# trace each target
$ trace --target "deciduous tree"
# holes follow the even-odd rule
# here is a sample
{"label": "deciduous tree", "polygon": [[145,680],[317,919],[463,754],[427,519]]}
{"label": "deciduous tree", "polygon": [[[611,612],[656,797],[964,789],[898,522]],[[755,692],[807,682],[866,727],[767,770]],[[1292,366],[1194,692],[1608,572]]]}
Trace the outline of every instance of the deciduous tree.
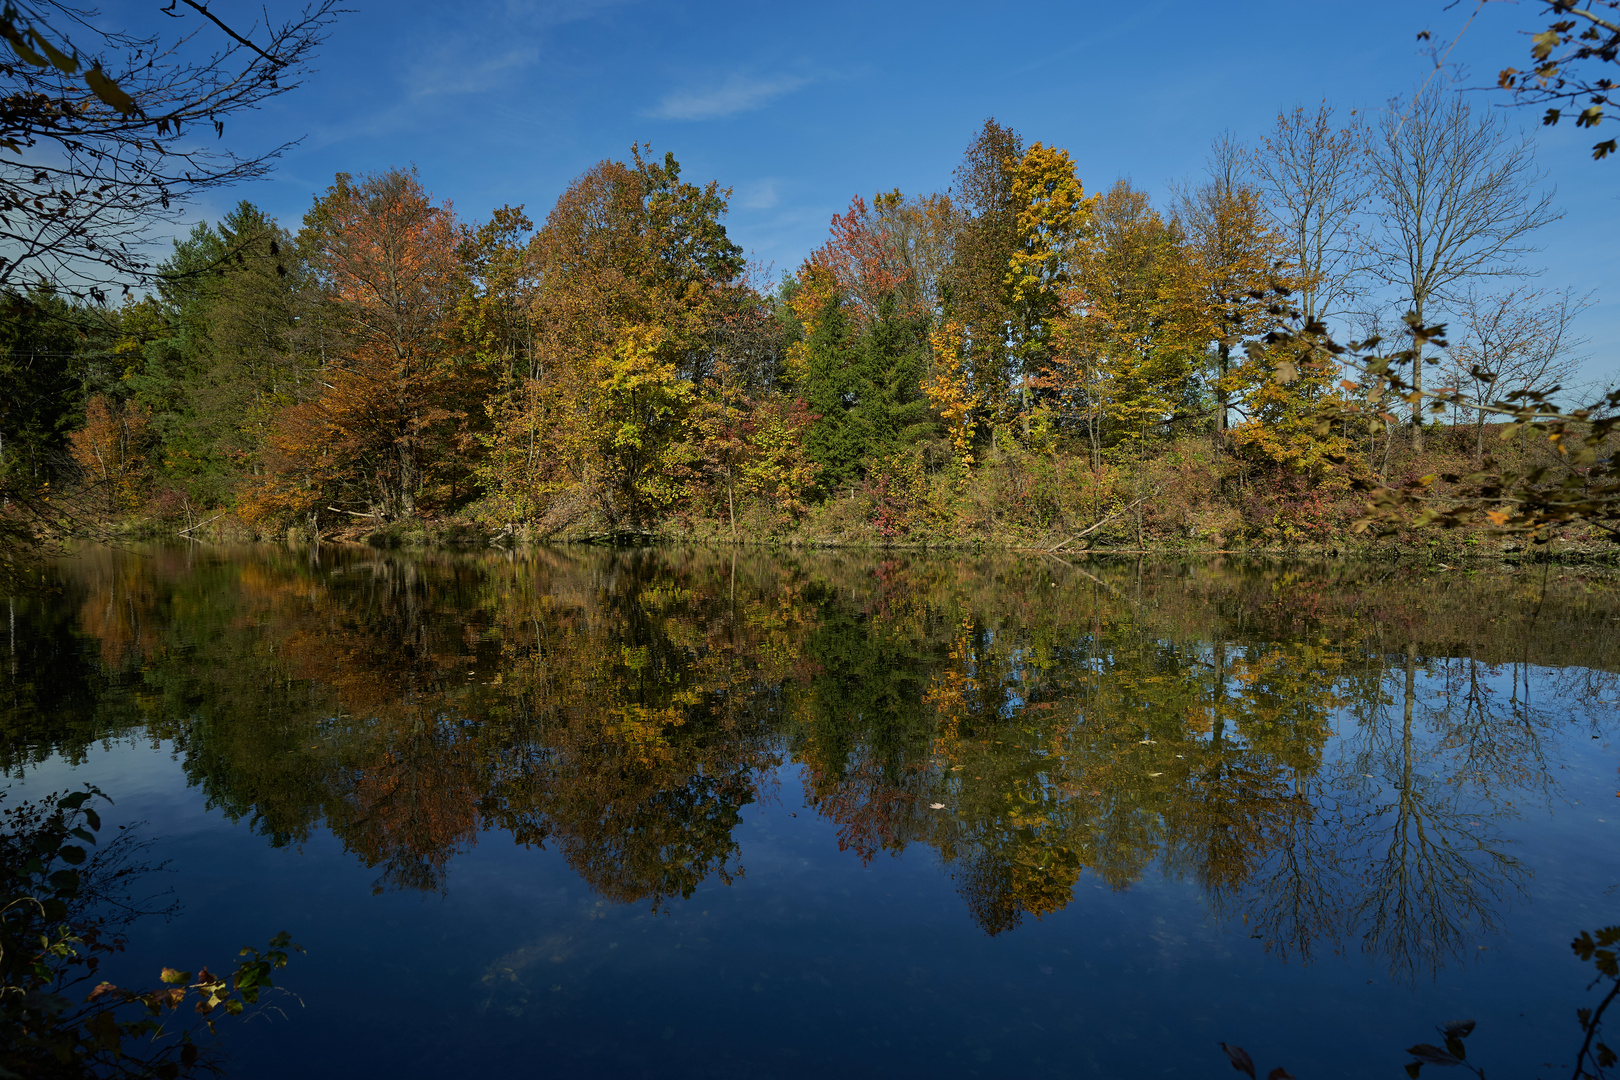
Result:
{"label": "deciduous tree", "polygon": [[[547,528],[563,525],[594,509],[611,529],[644,528],[655,506],[666,508],[689,491],[700,457],[686,441],[685,418],[705,381],[724,378],[728,360],[720,347],[727,318],[736,313],[744,266],[740,249],[728,239],[722,220],[729,192],[712,181],[702,186],[683,181],[674,155],[649,160],[638,145],[629,164],[605,161],[573,181],[530,246],[537,286],[531,310],[535,349],[527,377],[513,379],[489,405],[494,422],[488,463],[481,474],[505,515],[515,520],[544,519]],[[607,416],[618,417],[606,442],[595,426]],[[653,474],[654,461],[676,471]]]}
{"label": "deciduous tree", "polygon": [[1056,355],[1043,382],[1054,396],[1064,422],[1083,431],[1096,462],[1106,447],[1158,433],[1192,402],[1205,345],[1214,335],[1214,318],[1205,303],[1202,269],[1174,222],[1166,222],[1150,205],[1147,196],[1121,180],[1098,201],[1092,212],[1093,228],[1079,259],[1066,314],[1057,324]]}
{"label": "deciduous tree", "polygon": [[480,399],[481,369],[468,354],[457,328],[458,302],[465,288],[457,248],[461,235],[449,205],[435,205],[413,171],[397,170],[356,179],[342,173],[306,218],[306,231],[340,350],[321,368],[322,391],[305,406],[288,410],[270,440],[277,459],[251,502],[251,513],[259,517],[296,511],[320,513],[331,500],[345,501],[385,520],[415,517],[420,497],[433,490],[454,438],[468,420],[468,406]]}
{"label": "deciduous tree", "polygon": [[1283,238],[1271,229],[1260,190],[1251,182],[1249,153],[1228,133],[1218,138],[1212,146],[1203,183],[1183,187],[1178,194],[1176,218],[1199,265],[1204,308],[1211,320],[1214,411],[1217,445],[1223,443],[1232,410],[1246,416],[1244,389],[1263,380],[1248,372],[1238,372],[1246,356],[1244,344],[1258,339],[1278,324],[1274,294],[1284,274],[1285,250]]}
{"label": "deciduous tree", "polygon": [[[1368,153],[1372,179],[1385,225],[1370,236],[1372,258],[1419,326],[1424,326],[1471,281],[1525,275],[1522,258],[1533,250],[1533,232],[1559,217],[1534,161],[1534,145],[1528,136],[1513,132],[1502,118],[1474,110],[1464,97],[1436,80],[1409,99],[1393,99],[1380,117]],[[1411,352],[1411,423],[1413,448],[1422,451],[1424,364],[1435,362],[1419,339]]]}
{"label": "deciduous tree", "polygon": [[1280,114],[1253,159],[1255,174],[1265,194],[1264,205],[1289,254],[1289,275],[1294,286],[1301,318],[1308,322],[1339,317],[1357,292],[1361,254],[1356,243],[1356,223],[1366,195],[1366,177],[1363,158],[1367,132],[1354,111],[1345,126],[1335,128],[1333,107],[1325,101],[1309,114],[1301,106]]}
{"label": "deciduous tree", "polygon": [[[1590,301],[1567,290],[1552,294],[1540,290],[1517,288],[1491,293],[1469,288],[1456,303],[1443,377],[1478,405],[1495,400],[1505,404],[1533,396],[1549,396],[1566,387],[1582,366],[1579,351],[1584,342],[1576,336],[1571,322]],[[1484,459],[1484,427],[1489,411],[1479,407],[1460,406],[1456,407],[1471,415],[1475,431],[1474,450],[1476,464]]]}

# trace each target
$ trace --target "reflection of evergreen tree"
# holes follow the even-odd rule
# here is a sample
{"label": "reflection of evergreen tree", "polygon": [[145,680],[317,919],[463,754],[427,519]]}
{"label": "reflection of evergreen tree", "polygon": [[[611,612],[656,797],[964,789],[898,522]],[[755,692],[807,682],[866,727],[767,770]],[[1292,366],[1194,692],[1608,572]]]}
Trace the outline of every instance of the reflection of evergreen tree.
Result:
{"label": "reflection of evergreen tree", "polygon": [[878,849],[901,849],[915,835],[904,824],[916,816],[934,732],[934,715],[924,702],[931,660],[924,634],[927,612],[852,610],[823,595],[816,626],[804,643],[804,654],[814,673],[795,695],[797,723],[790,733],[789,747],[794,757],[806,764],[808,800],[841,826],[840,843],[869,860]]}
{"label": "reflection of evergreen tree", "polygon": [[105,693],[105,677],[96,661],[95,648],[76,633],[74,603],[78,590],[70,587],[57,591],[36,591],[6,598],[4,651],[0,663],[0,759],[8,772],[29,763],[41,762],[54,751],[71,761],[79,761],[96,741],[122,732],[108,729],[96,706]]}
{"label": "reflection of evergreen tree", "polygon": [[877,762],[887,780],[897,782],[926,758],[933,733],[933,715],[922,703],[930,665],[921,642],[893,622],[823,606],[818,626],[805,643],[805,653],[817,670],[804,694],[811,707],[811,720],[799,738],[815,736],[815,751],[830,779],[841,779],[857,755]]}

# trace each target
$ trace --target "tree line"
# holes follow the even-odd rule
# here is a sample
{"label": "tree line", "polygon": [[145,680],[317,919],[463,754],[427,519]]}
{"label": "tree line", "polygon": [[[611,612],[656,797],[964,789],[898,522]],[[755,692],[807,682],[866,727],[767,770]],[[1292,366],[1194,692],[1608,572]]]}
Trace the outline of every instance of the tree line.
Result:
{"label": "tree line", "polygon": [[[1255,147],[1217,138],[1202,177],[1179,185],[1160,206],[1125,179],[1088,191],[1070,154],[989,120],[970,142],[946,192],[857,196],[799,268],[770,282],[725,231],[728,188],[686,179],[675,157],[640,146],[575,178],[538,227],[518,205],[469,223],[409,169],[335,178],[293,233],[248,202],[176,243],[151,294],[108,308],[42,286],[8,300],[0,423],[6,471],[81,494],[79,513],[190,526],[225,511],[261,534],[404,530],[450,519],[532,536],[653,534],[741,538],[1054,540],[1098,526],[1144,541],[1332,540],[1364,509],[1359,488],[1457,462],[1477,468],[1496,447],[1484,402],[1565,388],[1581,361],[1573,320],[1589,296],[1532,287],[1534,231],[1557,216],[1526,137],[1437,82],[1370,119],[1321,106],[1284,112]],[[1408,409],[1367,373],[1296,361],[1298,329],[1331,324],[1377,334],[1406,312],[1419,328],[1439,314],[1451,319],[1451,339],[1419,338],[1406,379],[1474,391],[1437,420],[1416,397]]]}

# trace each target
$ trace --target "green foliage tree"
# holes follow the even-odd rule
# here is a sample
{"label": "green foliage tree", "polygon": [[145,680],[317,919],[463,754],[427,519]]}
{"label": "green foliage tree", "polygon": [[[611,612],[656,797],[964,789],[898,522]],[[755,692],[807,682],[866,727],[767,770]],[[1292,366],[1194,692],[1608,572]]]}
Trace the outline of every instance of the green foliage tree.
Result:
{"label": "green foliage tree", "polygon": [[1055,324],[1056,353],[1044,381],[1065,422],[1085,438],[1095,462],[1106,448],[1158,436],[1180,415],[1197,411],[1198,376],[1213,329],[1213,314],[1201,303],[1202,273],[1177,224],[1165,221],[1151,206],[1146,196],[1121,180],[1098,201],[1092,212],[1093,227],[1079,258],[1065,313]]}
{"label": "green foliage tree", "polygon": [[82,327],[94,315],[76,310],[71,303],[46,289],[24,296],[0,295],[0,491],[33,489],[63,475],[62,463],[66,453],[68,432],[78,423],[85,373],[84,355],[87,343]]}
{"label": "green foliage tree", "polygon": [[154,467],[158,483],[182,490],[198,507],[228,506],[244,479],[258,468],[265,437],[278,412],[313,395],[320,319],[308,265],[289,234],[253,204],[243,201],[215,225],[199,224],[161,267],[157,296],[132,307],[124,330],[141,357],[126,382],[151,415],[151,427],[162,448]]}
{"label": "green foliage tree", "polygon": [[980,417],[990,426],[1010,424],[1018,409],[1015,393],[1020,374],[1014,339],[1015,313],[1011,307],[1007,279],[1012,260],[1023,241],[1019,227],[1020,209],[1015,192],[1015,171],[1025,151],[1020,134],[990,118],[969,145],[955,173],[951,201],[958,215],[951,248],[951,262],[942,276],[940,291],[943,318],[963,326],[965,372],[970,380]]}

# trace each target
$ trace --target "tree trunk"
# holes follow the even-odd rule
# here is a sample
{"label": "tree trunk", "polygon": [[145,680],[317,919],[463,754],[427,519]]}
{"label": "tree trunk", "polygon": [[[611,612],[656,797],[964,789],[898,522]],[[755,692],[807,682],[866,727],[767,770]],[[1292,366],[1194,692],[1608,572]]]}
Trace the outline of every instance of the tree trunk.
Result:
{"label": "tree trunk", "polygon": [[1416,642],[1412,639],[1406,647],[1402,745],[1403,749],[1402,772],[1402,787],[1403,797],[1411,793],[1413,777],[1414,763],[1413,721],[1416,696],[1415,689],[1415,676]]}
{"label": "tree trunk", "polygon": [[[1423,345],[1421,341],[1414,340],[1413,378],[1412,383],[1414,398],[1412,406],[1412,414],[1413,452],[1421,455],[1424,449],[1423,417],[1424,413],[1422,396],[1423,378]],[[1414,305],[1414,313],[1419,327],[1423,326],[1423,303],[1420,301]]]}
{"label": "tree trunk", "polygon": [[731,533],[734,545],[737,539],[732,478],[729,466],[727,472],[728,513],[729,513]]}
{"label": "tree trunk", "polygon": [[407,519],[414,518],[415,510],[414,498],[417,481],[417,466],[414,449],[408,442],[401,445],[399,452],[400,471],[399,476],[399,492],[398,505],[401,518]]}

